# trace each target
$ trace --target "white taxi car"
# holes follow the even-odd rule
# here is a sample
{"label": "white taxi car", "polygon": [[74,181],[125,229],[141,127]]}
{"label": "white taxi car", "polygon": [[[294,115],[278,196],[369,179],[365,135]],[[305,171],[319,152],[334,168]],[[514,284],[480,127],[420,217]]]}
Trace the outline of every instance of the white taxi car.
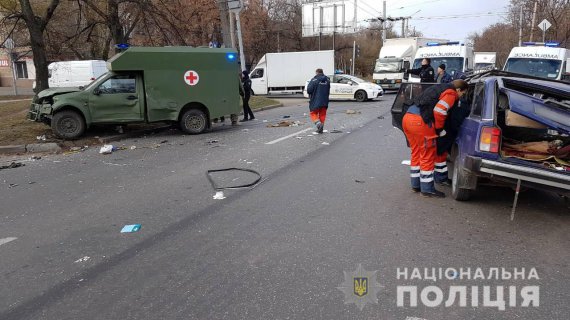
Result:
{"label": "white taxi car", "polygon": [[[338,74],[333,76],[328,76],[331,80],[331,85],[329,98],[332,100],[354,100],[361,102],[383,96],[383,90],[380,86],[354,76],[342,74]],[[307,99],[309,96],[306,90],[309,82],[307,81],[303,90],[303,94]]]}

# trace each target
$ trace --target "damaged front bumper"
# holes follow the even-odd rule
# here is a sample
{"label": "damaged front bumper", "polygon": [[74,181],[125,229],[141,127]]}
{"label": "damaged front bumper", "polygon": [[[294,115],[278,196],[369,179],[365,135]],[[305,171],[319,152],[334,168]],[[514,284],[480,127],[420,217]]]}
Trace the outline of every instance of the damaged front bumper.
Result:
{"label": "damaged front bumper", "polygon": [[30,110],[28,114],[28,119],[32,121],[41,122],[46,122],[50,120],[51,120],[52,112],[52,107],[50,104],[46,104],[32,103],[30,107]]}

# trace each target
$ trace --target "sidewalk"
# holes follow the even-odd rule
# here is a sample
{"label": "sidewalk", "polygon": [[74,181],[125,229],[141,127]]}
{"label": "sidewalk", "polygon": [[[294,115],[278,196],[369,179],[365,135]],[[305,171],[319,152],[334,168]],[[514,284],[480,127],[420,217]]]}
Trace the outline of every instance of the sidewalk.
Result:
{"label": "sidewalk", "polygon": [[[34,93],[32,88],[26,88],[18,87],[18,95],[28,96],[32,96],[36,93]],[[14,93],[13,87],[9,86],[11,87],[0,87],[0,96],[13,95]]]}

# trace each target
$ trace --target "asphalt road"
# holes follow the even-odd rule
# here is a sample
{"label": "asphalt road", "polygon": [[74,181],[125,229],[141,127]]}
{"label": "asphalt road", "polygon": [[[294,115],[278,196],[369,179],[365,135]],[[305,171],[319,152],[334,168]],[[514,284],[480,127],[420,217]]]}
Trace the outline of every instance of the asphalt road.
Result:
{"label": "asphalt road", "polygon": [[[534,191],[522,192],[515,221],[509,219],[513,190],[502,188],[482,188],[468,203],[445,199],[425,199],[409,191],[408,168],[400,163],[409,157],[402,133],[392,127],[389,109],[393,96],[388,95],[377,102],[332,102],[326,128],[342,132],[313,135],[307,117],[306,100],[293,97],[281,98],[286,107],[256,113],[258,120],[235,126],[217,124],[211,132],[198,136],[183,136],[177,130],[120,142],[126,149],[102,156],[95,148],[78,154],[45,156],[41,160],[3,158],[2,162],[24,160],[24,167],[0,171],[0,319],[457,319],[569,319],[570,210],[561,197],[547,193]],[[418,302],[418,307],[397,306],[397,287],[405,285],[440,286],[449,298],[449,286],[493,286],[540,286],[540,305],[528,307],[508,307],[508,289],[505,294],[506,310],[483,306],[482,297],[478,307],[460,305],[427,307]],[[496,280],[439,280],[397,279],[397,268],[444,268],[483,268],[486,279],[492,268],[536,270],[540,279]],[[367,303],[361,311],[355,304],[345,304],[345,294],[336,287],[343,287],[344,272],[353,272],[360,263],[366,271],[377,271],[378,303]],[[236,167],[257,170],[263,178],[254,189],[224,190],[225,200],[212,199],[215,193],[206,176],[206,170]],[[246,184],[256,179],[252,174],[228,172],[215,174],[216,182],[225,185]],[[297,127],[271,128],[266,127],[283,120],[302,122]],[[126,224],[141,224],[142,228],[136,233],[119,233]],[[346,114],[348,108],[361,113]]]}

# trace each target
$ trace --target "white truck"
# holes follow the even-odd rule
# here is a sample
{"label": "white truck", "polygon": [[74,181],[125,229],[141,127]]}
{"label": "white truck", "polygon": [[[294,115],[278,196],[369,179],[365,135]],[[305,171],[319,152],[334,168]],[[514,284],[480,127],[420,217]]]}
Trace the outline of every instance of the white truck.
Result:
{"label": "white truck", "polygon": [[558,43],[552,42],[541,43],[533,42],[525,42],[522,47],[514,47],[511,51],[505,64],[504,71],[506,71],[555,80],[559,80],[570,81],[570,50],[565,48],[560,48]]}
{"label": "white truck", "polygon": [[[454,77],[457,72],[464,73],[473,70],[474,58],[474,52],[472,47],[458,41],[454,41],[450,42],[430,42],[424,47],[418,49],[412,69],[416,69],[421,67],[421,63],[424,58],[431,58],[431,65],[437,74],[438,65],[445,64],[447,73]],[[410,75],[410,82],[420,82],[419,76],[414,75]]]}
{"label": "white truck", "polygon": [[417,50],[421,47],[426,46],[429,42],[448,41],[441,39],[432,39],[416,37],[410,38],[398,38],[386,39],[379,53],[379,57],[376,61],[373,74],[373,79],[375,83],[379,85],[385,90],[398,90],[402,82],[405,78],[405,70],[410,68],[413,63]]}
{"label": "white truck", "polygon": [[319,68],[323,69],[324,74],[334,74],[334,50],[327,50],[325,51],[286,52],[282,53],[268,53],[263,56],[255,67],[250,73],[253,94],[258,95],[274,94],[293,93],[302,93],[305,83],[315,75],[315,70]]}
{"label": "white truck", "polygon": [[490,70],[496,67],[496,52],[475,52],[474,55],[474,71],[486,70]]}

